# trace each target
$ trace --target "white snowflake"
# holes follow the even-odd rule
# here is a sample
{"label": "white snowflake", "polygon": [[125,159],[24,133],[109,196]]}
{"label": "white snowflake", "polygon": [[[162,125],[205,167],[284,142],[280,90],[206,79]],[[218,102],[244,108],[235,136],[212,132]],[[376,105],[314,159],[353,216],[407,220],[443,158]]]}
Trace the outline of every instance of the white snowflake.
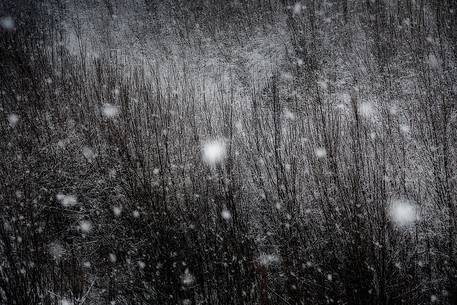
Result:
{"label": "white snowflake", "polygon": [[401,132],[406,135],[407,134],[410,132],[410,128],[409,125],[403,124],[401,124],[400,127],[399,126]]}
{"label": "white snowflake", "polygon": [[96,155],[93,150],[89,147],[88,146],[84,146],[82,150],[82,152],[85,158],[90,162],[91,162],[95,159]]}
{"label": "white snowflake", "polygon": [[9,114],[7,118],[8,121],[10,126],[13,127],[15,127],[17,124],[19,120],[19,116],[17,114],[11,113],[13,114]]}
{"label": "white snowflake", "polygon": [[84,233],[89,233],[91,231],[92,227],[92,223],[90,221],[84,220],[80,222],[79,225],[80,230]]}
{"label": "white snowflake", "polygon": [[259,263],[262,265],[266,266],[279,263],[280,259],[279,256],[278,256],[274,254],[261,254],[258,259]]}
{"label": "white snowflake", "polygon": [[118,115],[119,111],[119,107],[118,106],[107,103],[105,103],[102,108],[102,112],[105,117],[108,118],[112,118]]}
{"label": "white snowflake", "polygon": [[315,154],[317,157],[318,158],[322,158],[326,157],[327,153],[325,148],[321,147],[315,149]]}
{"label": "white snowflake", "polygon": [[300,14],[301,10],[302,10],[302,6],[300,2],[299,2],[295,3],[295,4],[293,8],[293,13],[297,15]]}
{"label": "white snowflake", "polygon": [[389,109],[389,113],[392,115],[396,115],[398,112],[398,106],[396,105],[392,105]]}
{"label": "white snowflake", "polygon": [[195,277],[191,274],[187,268],[186,269],[184,273],[181,277],[182,283],[187,286],[192,285],[194,283],[195,279]]}
{"label": "white snowflake", "polygon": [[389,211],[390,219],[396,224],[400,226],[407,226],[414,223],[418,218],[418,214],[416,205],[407,200],[400,199],[396,199],[391,202],[389,207]]}
{"label": "white snowflake", "polygon": [[229,220],[232,216],[230,211],[226,208],[224,208],[221,213],[222,218],[226,220]]}
{"label": "white snowflake", "polygon": [[323,90],[327,90],[328,86],[327,82],[325,81],[318,81],[317,83],[319,87]]}
{"label": "white snowflake", "polygon": [[364,102],[360,104],[358,109],[360,114],[365,117],[370,117],[374,115],[375,113],[375,109],[373,105],[371,103],[367,102]]}
{"label": "white snowflake", "polygon": [[287,109],[285,109],[284,114],[285,118],[292,121],[295,120],[296,117],[294,113]]}
{"label": "white snowflake", "polygon": [[430,54],[428,57],[428,60],[427,60],[430,67],[435,69],[439,67],[439,64],[438,60],[434,54]]}
{"label": "white snowflake", "polygon": [[56,196],[57,200],[59,200],[62,206],[66,207],[70,207],[74,206],[78,204],[77,197],[74,195],[66,195],[62,193],[58,193]]}
{"label": "white snowflake", "polygon": [[49,252],[51,256],[52,256],[54,260],[58,260],[64,255],[66,251],[64,247],[59,243],[58,242],[54,242],[49,245]]}
{"label": "white snowflake", "polygon": [[243,125],[241,120],[238,120],[235,124],[235,126],[238,131],[238,132],[242,132],[243,130]]}
{"label": "white snowflake", "polygon": [[73,302],[70,301],[66,299],[62,299],[59,303],[61,303],[58,305],[73,305]]}
{"label": "white snowflake", "polygon": [[122,212],[122,208],[117,206],[113,207],[112,209],[115,216],[120,216],[121,212]]}
{"label": "white snowflake", "polygon": [[209,165],[215,165],[223,161],[226,155],[226,149],[225,144],[223,141],[219,140],[215,140],[207,142],[203,145],[202,153],[203,155],[203,161]]}
{"label": "white snowflake", "polygon": [[12,17],[8,16],[5,16],[0,18],[0,26],[5,30],[9,30],[7,31],[14,30],[15,26],[15,23]]}
{"label": "white snowflake", "polygon": [[281,74],[282,78],[287,81],[291,81],[293,79],[293,75],[289,72],[285,72]]}

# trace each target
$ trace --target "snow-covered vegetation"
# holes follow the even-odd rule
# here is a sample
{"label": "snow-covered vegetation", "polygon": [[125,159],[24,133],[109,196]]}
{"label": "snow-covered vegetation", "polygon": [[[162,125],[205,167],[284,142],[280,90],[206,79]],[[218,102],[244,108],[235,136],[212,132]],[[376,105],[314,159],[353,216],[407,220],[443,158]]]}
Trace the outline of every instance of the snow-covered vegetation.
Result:
{"label": "snow-covered vegetation", "polygon": [[457,150],[457,6],[453,1],[395,0],[210,1],[163,0],[45,1],[7,0],[0,3],[0,210],[0,304],[18,305],[181,304],[235,305],[372,304],[455,304],[457,300],[457,192],[456,188]]}

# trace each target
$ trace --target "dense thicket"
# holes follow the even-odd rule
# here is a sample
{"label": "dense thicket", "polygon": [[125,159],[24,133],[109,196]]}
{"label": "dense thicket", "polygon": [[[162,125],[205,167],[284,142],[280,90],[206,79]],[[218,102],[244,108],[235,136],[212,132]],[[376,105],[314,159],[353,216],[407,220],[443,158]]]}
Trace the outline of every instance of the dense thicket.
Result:
{"label": "dense thicket", "polygon": [[[0,165],[0,304],[9,304],[399,304],[457,304],[456,209],[457,122],[456,95],[457,5],[452,1],[399,0],[339,1],[132,1],[110,0],[106,1],[7,1],[0,4],[0,113],[1,160]],[[408,202],[419,216],[407,225],[396,224],[389,208],[393,202]],[[221,162],[206,162],[204,154],[207,143],[217,143],[225,152]]]}

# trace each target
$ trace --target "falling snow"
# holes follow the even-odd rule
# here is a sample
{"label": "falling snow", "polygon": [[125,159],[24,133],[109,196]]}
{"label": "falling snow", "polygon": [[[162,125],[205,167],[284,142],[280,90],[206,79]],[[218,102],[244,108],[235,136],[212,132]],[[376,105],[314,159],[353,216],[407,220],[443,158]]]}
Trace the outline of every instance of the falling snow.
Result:
{"label": "falling snow", "polygon": [[106,305],[160,304],[200,305],[353,304],[454,304],[457,299],[455,254],[457,250],[456,208],[457,70],[455,46],[457,29],[455,1],[407,1],[401,4],[387,0],[347,1],[249,1],[163,1],[159,0],[49,1],[2,0],[0,20],[0,152],[0,304]]}
{"label": "falling snow", "polygon": [[321,148],[316,148],[315,150],[315,154],[317,158],[325,158],[327,156],[327,152],[325,148],[319,147]]}
{"label": "falling snow", "polygon": [[229,210],[225,208],[224,208],[221,213],[222,218],[226,220],[229,220],[232,216]]}
{"label": "falling snow", "polygon": [[108,103],[107,103],[103,105],[102,110],[103,115],[107,118],[112,118],[116,117],[119,113],[119,107]]}
{"label": "falling snow", "polygon": [[190,273],[188,269],[186,269],[184,273],[181,277],[181,278],[183,285],[188,286],[192,285],[194,283],[195,279],[195,277]]}
{"label": "falling snow", "polygon": [[280,257],[274,254],[261,254],[258,259],[259,263],[265,266],[267,266],[279,263],[280,261]]}
{"label": "falling snow", "polygon": [[57,200],[60,201],[61,205],[65,207],[71,207],[77,205],[78,203],[77,197],[74,195],[66,195],[62,193],[58,193],[56,196]]}
{"label": "falling snow", "polygon": [[390,203],[389,210],[389,214],[392,221],[396,224],[400,226],[407,226],[413,223],[418,220],[418,213],[416,205],[411,202],[407,200],[399,199],[395,199]]}
{"label": "falling snow", "polygon": [[215,141],[210,141],[203,144],[202,153],[203,161],[209,165],[215,165],[222,162],[225,159],[226,155],[226,149],[225,144],[223,141],[219,140],[213,140]]}
{"label": "falling snow", "polygon": [[375,109],[372,103],[366,102],[364,102],[360,104],[358,109],[359,109],[360,114],[365,117],[370,117],[374,115],[375,113]]}
{"label": "falling snow", "polygon": [[92,223],[86,220],[84,220],[80,222],[79,225],[80,230],[84,233],[89,233],[92,229]]}
{"label": "falling snow", "polygon": [[0,27],[4,29],[4,30],[11,31],[15,29],[15,23],[12,17],[8,16],[3,16],[5,17],[0,17]]}

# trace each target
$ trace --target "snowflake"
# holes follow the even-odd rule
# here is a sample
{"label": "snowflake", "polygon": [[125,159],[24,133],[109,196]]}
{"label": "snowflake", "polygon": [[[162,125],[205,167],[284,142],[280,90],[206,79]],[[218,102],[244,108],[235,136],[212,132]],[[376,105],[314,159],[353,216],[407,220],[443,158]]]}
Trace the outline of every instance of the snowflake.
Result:
{"label": "snowflake", "polygon": [[412,203],[407,200],[396,199],[391,202],[389,209],[389,214],[392,221],[396,224],[400,226],[407,226],[414,223],[418,218],[418,214],[416,205]]}
{"label": "snowflake", "polygon": [[105,103],[102,108],[102,112],[105,117],[108,118],[112,118],[118,115],[119,111],[119,107],[118,106],[107,103]]}
{"label": "snowflake", "polygon": [[8,16],[5,16],[0,18],[0,27],[4,29],[5,30],[9,31],[14,30],[15,26],[15,23],[12,17]]}
{"label": "snowflake", "polygon": [[366,117],[370,117],[374,115],[375,113],[375,109],[371,103],[367,102],[364,102],[359,105],[359,112],[362,116]]}
{"label": "snowflake", "polygon": [[60,201],[61,205],[65,207],[70,207],[74,206],[78,204],[77,197],[73,195],[66,195],[62,193],[58,193],[56,196],[57,200]]}
{"label": "snowflake", "polygon": [[322,158],[326,157],[327,153],[325,148],[321,147],[320,148],[316,148],[315,150],[315,154],[317,157],[318,158]]}
{"label": "snowflake", "polygon": [[84,220],[80,222],[79,225],[80,230],[84,233],[89,233],[91,231],[92,227],[92,226],[91,222],[87,221],[88,220]]}
{"label": "snowflake", "polygon": [[115,206],[115,207],[112,208],[113,212],[115,216],[120,216],[121,212],[122,212],[122,208],[120,207]]}
{"label": "snowflake", "polygon": [[401,132],[406,135],[407,134],[410,132],[410,128],[409,126],[405,124],[401,124],[400,127],[399,126]]}
{"label": "snowflake", "polygon": [[66,299],[62,299],[59,303],[59,305],[72,305],[74,304],[70,301]]}
{"label": "snowflake", "polygon": [[293,8],[293,13],[297,15],[300,14],[301,10],[302,10],[302,6],[300,2],[299,2],[295,3],[295,4]]}
{"label": "snowflake", "polygon": [[215,141],[206,142],[203,146],[202,152],[203,154],[203,161],[209,165],[214,165],[223,161],[226,155],[226,149],[225,144],[223,141],[219,140],[213,140]]}
{"label": "snowflake", "polygon": [[273,264],[279,263],[280,260],[278,255],[272,254],[261,254],[258,259],[259,263],[262,265],[267,266]]}
{"label": "snowflake", "polygon": [[284,114],[285,118],[292,121],[295,120],[296,117],[294,113],[287,109],[285,109]]}
{"label": "snowflake", "polygon": [[435,68],[435,69],[439,67],[439,63],[438,60],[434,54],[430,54],[428,57],[428,63],[431,68]]}
{"label": "snowflake", "polygon": [[93,150],[89,147],[88,146],[84,146],[82,150],[82,152],[85,158],[90,162],[92,162],[95,158],[96,156]]}
{"label": "snowflake", "polygon": [[229,220],[232,216],[230,212],[227,208],[224,208],[221,213],[222,218],[226,220]]}
{"label": "snowflake", "polygon": [[60,259],[65,253],[66,251],[64,247],[59,243],[55,242],[54,242],[49,245],[49,252],[52,257],[56,260]]}
{"label": "snowflake", "polygon": [[13,113],[8,115],[7,119],[11,127],[15,127],[17,124],[19,120],[19,116],[16,114]]}
{"label": "snowflake", "polygon": [[188,269],[186,269],[184,273],[181,277],[182,283],[187,286],[192,285],[194,283],[195,279],[195,277],[190,273]]}

